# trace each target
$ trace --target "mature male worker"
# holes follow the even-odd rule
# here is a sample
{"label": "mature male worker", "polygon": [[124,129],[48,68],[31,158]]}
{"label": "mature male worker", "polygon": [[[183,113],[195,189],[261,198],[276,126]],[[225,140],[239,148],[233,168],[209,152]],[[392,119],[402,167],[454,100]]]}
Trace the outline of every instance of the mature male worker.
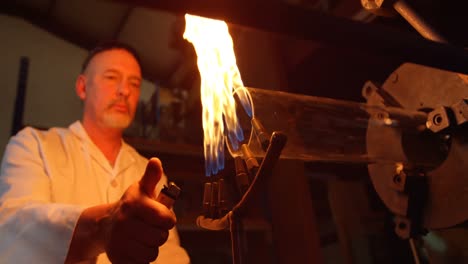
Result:
{"label": "mature male worker", "polygon": [[77,95],[83,102],[83,118],[66,128],[52,128],[44,132],[28,126],[10,139],[3,158],[0,175],[0,263],[149,263],[189,263],[188,255],[180,245],[175,225],[176,217],[170,209],[154,199],[167,180],[163,173],[161,162],[154,157],[148,161],[122,140],[122,134],[134,117],[139,96],[142,77],[138,56],[131,47],[115,42],[109,42],[95,48],[86,59],[75,86]]}

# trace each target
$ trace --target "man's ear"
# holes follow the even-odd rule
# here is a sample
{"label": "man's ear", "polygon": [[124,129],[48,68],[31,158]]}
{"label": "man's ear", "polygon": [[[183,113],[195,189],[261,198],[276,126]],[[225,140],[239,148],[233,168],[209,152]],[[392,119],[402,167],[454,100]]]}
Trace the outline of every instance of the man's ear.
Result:
{"label": "man's ear", "polygon": [[75,85],[75,89],[76,93],[80,99],[84,101],[86,97],[86,77],[82,74],[80,74],[77,79]]}

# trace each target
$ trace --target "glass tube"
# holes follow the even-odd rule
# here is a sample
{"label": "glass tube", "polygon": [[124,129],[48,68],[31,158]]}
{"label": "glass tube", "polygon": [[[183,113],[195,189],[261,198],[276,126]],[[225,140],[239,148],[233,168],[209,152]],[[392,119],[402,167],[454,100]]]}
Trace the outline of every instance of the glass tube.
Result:
{"label": "glass tube", "polygon": [[[294,94],[278,91],[250,88],[246,88],[250,95],[254,114],[253,118],[260,121],[268,135],[275,131],[280,131],[286,134],[288,138],[286,145],[282,152],[281,158],[314,161],[353,163],[397,162],[408,163],[409,159],[402,146],[400,151],[367,151],[376,149],[376,145],[368,149],[367,144],[382,144],[381,148],[386,149],[386,144],[401,145],[403,135],[407,138],[416,138],[426,130],[425,124],[428,114],[418,111],[408,111],[404,109],[371,105],[348,101]],[[247,115],[240,103],[237,103],[237,114],[244,133],[245,140],[240,144],[247,144],[253,155],[257,157],[263,157],[265,152],[259,139],[258,135],[252,127],[252,118]],[[234,157],[243,155],[241,148],[233,150],[229,141],[226,140],[230,154]],[[422,158],[417,163],[434,162],[430,159]],[[369,128],[373,131],[374,135],[368,136]]]}

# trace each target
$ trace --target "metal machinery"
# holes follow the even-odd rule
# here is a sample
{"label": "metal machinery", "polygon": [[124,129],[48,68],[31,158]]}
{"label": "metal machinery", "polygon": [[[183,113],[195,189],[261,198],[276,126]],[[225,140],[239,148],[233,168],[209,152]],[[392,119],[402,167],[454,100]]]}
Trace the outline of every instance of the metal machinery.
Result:
{"label": "metal machinery", "polygon": [[[369,162],[368,171],[375,189],[385,204],[395,216],[395,232],[401,238],[409,241],[416,264],[421,262],[420,251],[414,242],[432,230],[438,230],[439,239],[445,242],[446,252],[436,254],[429,252],[427,257],[433,262],[467,261],[466,252],[453,250],[449,247],[465,248],[467,246],[444,240],[444,229],[461,227],[459,236],[465,236],[468,231],[463,229],[464,223],[468,218],[468,211],[459,205],[468,203],[467,187],[468,177],[468,164],[466,160],[468,155],[468,79],[466,75],[411,63],[405,63],[395,70],[380,87],[369,81],[363,87],[362,94],[370,106],[392,107],[426,113],[425,128],[416,133],[407,133],[399,126],[382,126],[381,122],[390,117],[387,111],[368,111],[370,115],[366,135],[367,157],[383,157],[383,159]],[[361,0],[363,6],[375,13],[386,14],[395,10],[400,14],[424,37],[437,42],[446,42],[444,38],[434,30],[404,1],[373,1]],[[253,119],[252,124],[261,145],[265,145],[264,129]],[[356,161],[350,157],[341,160]],[[322,158],[327,155],[325,151],[320,154]],[[388,162],[388,160],[396,161],[401,160],[406,162]],[[308,151],[298,151],[304,153]]]}
{"label": "metal machinery", "polygon": [[[237,188],[243,197],[230,211],[226,206],[223,194],[225,188],[223,180],[206,184],[204,200],[205,215],[197,220],[201,227],[214,230],[230,228],[232,233],[234,263],[242,263],[241,241],[242,223],[246,206],[267,181],[278,158],[368,164],[368,169],[374,188],[384,203],[395,216],[395,232],[401,238],[410,242],[416,264],[421,262],[420,251],[414,243],[431,230],[450,229],[468,220],[468,211],[459,205],[468,202],[466,189],[468,164],[465,159],[468,149],[467,141],[468,117],[468,85],[459,74],[406,62],[392,73],[380,88],[368,80],[361,92],[368,102],[364,104],[248,88],[258,111],[258,118],[249,119],[244,126],[253,127],[247,133],[253,133],[249,143],[236,152],[231,150],[231,154],[235,159]],[[268,132],[273,130],[271,137]]]}
{"label": "metal machinery", "polygon": [[[425,234],[430,230],[434,230],[460,226],[468,219],[468,211],[459,206],[468,200],[466,189],[468,164],[466,160],[468,148],[467,142],[468,92],[468,77],[464,75],[408,63],[402,65],[392,73],[381,87],[376,87],[369,83],[362,91],[369,104],[380,104],[408,109],[429,112],[425,129],[434,132],[410,138],[390,130],[369,126],[367,137],[367,146],[369,153],[379,153],[390,156],[398,152],[403,152],[411,160],[425,158],[432,161],[426,166],[418,166],[404,165],[400,167],[387,164],[368,164],[369,173],[376,191],[389,209],[395,214],[395,232],[403,239],[409,239],[415,262],[420,263],[419,254],[413,239]],[[445,38],[428,25],[426,21],[403,0],[393,1],[373,1],[361,0],[362,6],[375,13],[387,13],[396,11],[424,37],[437,42],[446,42]],[[450,253],[446,250],[443,257],[432,257],[434,262],[467,261],[466,253]],[[411,151],[412,146],[424,143],[427,151],[422,153]],[[463,248],[465,245],[445,245]],[[461,230],[459,236],[464,236],[466,231]],[[386,141],[385,146],[378,142]],[[445,239],[442,231],[441,240]]]}
{"label": "metal machinery", "polygon": [[[254,139],[236,153],[230,152],[235,158],[237,187],[243,196],[237,205],[230,210],[226,207],[223,195],[224,184],[223,180],[206,184],[204,200],[205,215],[198,218],[198,224],[206,229],[218,230],[230,227],[232,232],[234,263],[243,263],[239,234],[242,230],[241,220],[244,215],[246,206],[267,181],[278,158],[309,160],[319,160],[327,162],[347,162],[368,164],[368,169],[374,188],[384,203],[395,216],[395,232],[402,239],[409,240],[416,263],[420,263],[420,254],[414,242],[432,230],[450,229],[468,220],[468,211],[459,205],[468,202],[466,188],[468,180],[466,159],[468,148],[467,142],[468,116],[468,84],[456,73],[410,63],[406,63],[393,72],[380,88],[369,81],[364,86],[362,92],[367,101],[367,105],[273,92],[267,92],[249,88],[254,101],[259,103],[259,119],[251,119]],[[267,128],[275,128],[270,138]],[[272,107],[276,112],[268,114]]]}
{"label": "metal machinery", "polygon": [[375,87],[370,84],[364,87],[363,92],[367,99],[369,104],[382,104],[389,105],[396,104],[402,108],[429,112],[427,120],[427,131],[416,137],[403,134],[392,129],[374,126],[370,123],[367,134],[367,146],[368,152],[377,155],[404,155],[411,161],[431,160],[426,165],[414,166],[407,164],[400,165],[377,163],[368,165],[369,173],[376,191],[389,209],[395,214],[395,232],[403,239],[408,239],[413,243],[412,238],[427,234],[428,230],[452,227],[463,222],[468,219],[468,211],[459,206],[466,201],[467,164],[466,160],[468,148],[467,141],[467,107],[468,85],[462,80],[458,74],[413,64],[404,64],[392,73],[382,87]]}
{"label": "metal machinery", "polygon": [[[258,1],[207,1],[202,5],[189,1],[173,3],[169,1],[135,1],[141,5],[163,9],[179,13],[187,12],[207,17],[220,18],[232,23],[309,40],[318,39],[324,42],[339,46],[341,39],[349,39],[346,45],[392,56],[398,56],[407,62],[390,74],[382,87],[367,81],[361,93],[367,100],[367,107],[355,106],[370,115],[366,118],[365,137],[366,158],[350,160],[368,164],[368,170],[374,187],[384,203],[395,216],[395,232],[403,239],[409,239],[416,264],[420,262],[419,251],[413,242],[430,231],[439,232],[443,238],[443,229],[459,228],[467,235],[468,229],[463,227],[468,218],[468,212],[463,205],[468,204],[468,137],[467,129],[468,111],[468,78],[463,73],[468,73],[468,52],[445,44],[444,38],[429,27],[423,19],[403,1],[381,0],[361,0],[362,6],[378,15],[398,12],[423,36],[433,41],[425,41],[410,35],[387,31],[382,33],[379,28],[339,20],[290,8],[276,2],[268,6],[258,7]],[[272,133],[271,141],[264,135],[267,140],[264,146],[263,163],[255,165],[256,160],[243,152],[242,158],[247,167],[236,161],[237,174],[240,175],[253,168],[255,177],[251,184],[238,184],[245,192],[239,203],[230,210],[210,214],[214,218],[199,217],[199,225],[212,229],[223,229],[230,223],[233,234],[233,255],[235,263],[242,263],[242,252],[238,251],[239,222],[245,203],[252,199],[251,192],[258,191],[283,149],[288,147],[292,135],[279,133],[277,129],[266,126]],[[415,133],[407,133],[401,128],[408,115],[404,115],[385,125],[389,113],[396,114],[387,108],[399,109],[425,118],[419,121],[424,127]],[[213,197],[210,189],[205,196],[207,205],[214,199],[218,201],[218,206],[222,207],[223,197]],[[210,187],[218,190],[223,188],[221,183]],[[467,260],[466,250],[458,260]],[[253,125],[261,142],[260,130]],[[232,10],[243,10],[242,15]],[[318,24],[327,25],[326,31]],[[351,161],[345,157],[343,161]]]}

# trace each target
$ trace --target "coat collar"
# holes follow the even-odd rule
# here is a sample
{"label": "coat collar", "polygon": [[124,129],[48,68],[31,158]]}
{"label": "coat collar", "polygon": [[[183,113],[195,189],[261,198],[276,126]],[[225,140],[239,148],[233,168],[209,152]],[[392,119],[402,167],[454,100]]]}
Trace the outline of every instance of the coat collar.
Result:
{"label": "coat collar", "polygon": [[81,121],[77,120],[69,126],[69,130],[82,142],[81,146],[94,160],[114,177],[132,165],[136,161],[133,155],[134,149],[122,140],[121,147],[114,166],[113,168],[102,152],[94,143],[90,138],[82,125]]}

